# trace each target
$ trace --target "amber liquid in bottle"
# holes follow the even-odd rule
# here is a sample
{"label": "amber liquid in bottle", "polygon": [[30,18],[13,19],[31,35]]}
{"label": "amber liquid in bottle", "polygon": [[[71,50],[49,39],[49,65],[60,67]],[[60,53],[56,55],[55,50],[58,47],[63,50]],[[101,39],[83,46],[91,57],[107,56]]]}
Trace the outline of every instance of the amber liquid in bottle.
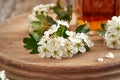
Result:
{"label": "amber liquid in bottle", "polygon": [[106,20],[111,19],[111,17],[115,15],[115,11],[116,5],[115,6],[116,1],[115,3],[116,0],[76,0],[76,8],[77,22],[79,23],[81,20],[91,22],[89,23],[93,23],[91,24],[92,30],[96,29],[100,29],[100,23],[105,21]]}

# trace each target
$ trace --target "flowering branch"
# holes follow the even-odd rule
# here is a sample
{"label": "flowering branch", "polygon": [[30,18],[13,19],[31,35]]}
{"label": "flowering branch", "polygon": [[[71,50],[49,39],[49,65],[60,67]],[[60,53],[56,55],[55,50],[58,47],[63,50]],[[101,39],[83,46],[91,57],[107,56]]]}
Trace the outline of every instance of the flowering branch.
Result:
{"label": "flowering branch", "polygon": [[[31,50],[31,54],[39,53],[39,56],[42,58],[46,57],[47,58],[53,57],[54,58],[60,59],[64,58],[71,57],[75,54],[79,53],[84,53],[90,49],[94,44],[90,39],[85,33],[87,33],[89,31],[89,27],[88,23],[83,24],[78,26],[75,31],[70,31],[69,28],[69,23],[71,19],[71,14],[72,11],[71,6],[68,6],[66,11],[65,9],[61,7],[60,2],[60,0],[58,0],[57,3],[58,4],[52,4],[40,5],[36,6],[33,10],[32,15],[29,15],[30,26],[31,30],[30,34],[30,38],[24,38],[23,41],[25,45],[23,46],[26,48],[30,50]],[[53,10],[56,15],[57,13],[57,20],[54,20],[52,17],[48,16],[48,12],[51,10]]]}

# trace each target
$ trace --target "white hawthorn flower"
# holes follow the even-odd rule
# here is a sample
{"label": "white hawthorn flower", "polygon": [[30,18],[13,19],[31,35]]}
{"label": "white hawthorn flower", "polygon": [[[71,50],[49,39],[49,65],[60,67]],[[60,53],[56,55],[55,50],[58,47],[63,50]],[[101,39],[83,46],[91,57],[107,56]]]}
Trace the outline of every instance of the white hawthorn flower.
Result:
{"label": "white hawthorn flower", "polygon": [[104,38],[106,42],[107,47],[110,48],[120,49],[120,34],[119,36],[120,32],[120,15],[119,17],[115,16],[114,17],[113,15],[112,20],[108,20],[107,24],[107,28]]}
{"label": "white hawthorn flower", "polygon": [[51,48],[50,52],[53,58],[60,59],[61,59],[62,55],[63,54],[61,50],[60,51],[61,47],[60,45],[54,38],[53,42],[54,41],[53,43],[52,41],[50,46],[51,46],[50,50]]}
{"label": "white hawthorn flower", "polygon": [[[106,40],[106,46],[109,48],[114,48],[114,45],[116,44],[117,43],[112,41],[112,40]],[[114,42],[115,44],[113,45]]]}
{"label": "white hawthorn flower", "polygon": [[4,70],[0,71],[0,80],[8,80],[10,79],[6,78],[6,75]]}
{"label": "white hawthorn flower", "polygon": [[86,34],[82,33],[81,32],[81,36],[84,41],[84,43],[85,41],[89,48],[90,47],[94,46],[94,44],[89,38]]}
{"label": "white hawthorn flower", "polygon": [[113,28],[109,29],[108,29],[105,34],[105,39],[115,39],[119,38],[117,30]]}
{"label": "white hawthorn flower", "polygon": [[47,44],[50,43],[51,39],[49,38],[47,38],[43,36],[41,40],[39,41],[38,45],[39,45],[38,49],[39,55],[41,58],[47,57],[47,58],[51,57],[51,55],[49,51],[49,48]]}
{"label": "white hawthorn flower", "polygon": [[80,46],[82,47],[79,47],[79,51],[82,53],[85,53],[86,52],[86,48],[84,46]]}
{"label": "white hawthorn flower", "polygon": [[52,3],[51,4],[47,4],[45,5],[48,9],[52,8],[56,6],[56,4]]}
{"label": "white hawthorn flower", "polygon": [[46,31],[44,33],[44,37],[48,38],[50,36],[50,32]]}
{"label": "white hawthorn flower", "polygon": [[74,46],[74,48],[78,49],[78,51],[80,51],[82,53],[86,52],[86,48],[84,46],[83,42],[79,42],[81,43],[76,43]]}
{"label": "white hawthorn flower", "polygon": [[51,34],[52,34],[56,32],[60,26],[58,26],[55,24],[53,24],[48,31],[50,35]]}
{"label": "white hawthorn flower", "polygon": [[63,48],[62,47],[63,53],[64,53],[62,57],[64,58],[67,57],[72,57],[73,55],[78,53],[78,48],[74,46],[75,44],[69,40],[67,39],[65,44]]}
{"label": "white hawthorn flower", "polygon": [[33,15],[29,15],[28,18],[30,22],[33,21],[38,21],[38,19]]}
{"label": "white hawthorn flower", "polygon": [[69,56],[73,56],[70,54],[76,54],[77,51],[78,53],[78,49],[74,48],[74,46],[71,41],[67,41],[69,42],[66,44],[66,50]]}
{"label": "white hawthorn flower", "polygon": [[62,37],[57,37],[57,41],[61,46],[65,46],[66,41],[67,40]]}
{"label": "white hawthorn flower", "polygon": [[[60,26],[59,19],[57,25],[55,24],[53,24],[47,32],[44,33],[47,35],[47,36],[52,34],[56,32],[57,32],[58,28],[60,28]],[[66,25],[65,25],[66,27],[68,26]],[[64,25],[63,23],[62,25]],[[67,23],[67,22],[66,21],[66,23]]]}
{"label": "white hawthorn flower", "polygon": [[41,4],[36,6],[33,8],[33,13],[34,13],[37,14],[35,13],[41,14],[41,12],[46,13],[49,11],[48,7],[46,7],[46,5]]}
{"label": "white hawthorn flower", "polygon": [[77,54],[79,51],[79,47],[75,45],[78,43],[75,43],[71,42],[72,46],[71,52],[73,53],[71,54]]}
{"label": "white hawthorn flower", "polygon": [[51,57],[51,55],[47,46],[48,45],[43,45],[38,47],[38,48],[39,53],[40,51],[39,56],[42,58],[46,57],[47,58]]}
{"label": "white hawthorn flower", "polygon": [[50,7],[55,7],[57,5],[54,3],[49,4]]}
{"label": "white hawthorn flower", "polygon": [[61,59],[62,55],[62,51],[54,48],[55,49],[52,49],[51,53],[52,57],[57,59]]}
{"label": "white hawthorn flower", "polygon": [[63,25],[67,27],[68,29],[69,27],[69,25],[67,21],[59,20],[57,20],[57,24],[59,25]]}
{"label": "white hawthorn flower", "polygon": [[107,47],[110,48],[120,49],[120,41],[118,40],[107,40],[106,43]]}
{"label": "white hawthorn flower", "polygon": [[39,7],[39,5],[35,6],[33,9],[33,13],[35,13],[39,11],[41,5],[42,6],[43,6],[42,3]]}
{"label": "white hawthorn flower", "polygon": [[39,42],[38,41],[38,45],[41,45],[39,46],[46,44],[50,41],[50,37],[43,36]]}
{"label": "white hawthorn flower", "polygon": [[75,36],[76,34],[76,33],[72,31],[68,31],[67,29],[66,34],[69,36]]}
{"label": "white hawthorn flower", "polygon": [[69,37],[68,38],[70,41],[78,43],[82,41],[80,34],[81,33],[77,33],[72,31],[66,31],[66,33]]}
{"label": "white hawthorn flower", "polygon": [[45,5],[41,4],[34,7],[31,15],[28,16],[29,20],[32,21],[36,21],[37,20],[36,15],[41,14],[47,15],[51,8],[52,8],[57,5],[53,3],[49,4],[47,4]]}
{"label": "white hawthorn flower", "polygon": [[63,53],[62,56],[62,58],[68,58],[68,56],[67,52],[63,49],[64,50],[61,49]]}

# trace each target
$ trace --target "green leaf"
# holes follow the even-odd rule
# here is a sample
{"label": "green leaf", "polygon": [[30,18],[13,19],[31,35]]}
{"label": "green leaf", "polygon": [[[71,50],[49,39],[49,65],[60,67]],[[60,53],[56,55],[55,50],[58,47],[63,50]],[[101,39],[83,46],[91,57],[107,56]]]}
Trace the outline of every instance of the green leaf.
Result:
{"label": "green leaf", "polygon": [[107,23],[101,23],[101,26],[103,30],[106,30],[106,26],[105,28],[106,24]]}
{"label": "green leaf", "polygon": [[[33,30],[34,33],[37,33],[34,35],[38,35],[37,34],[41,36],[43,35],[44,31],[45,31],[52,25],[57,23],[51,18],[52,17],[47,16],[40,14],[42,15],[38,15],[36,16],[38,19],[38,21],[32,21],[31,24],[33,26],[31,26]],[[36,39],[36,38],[35,37],[35,39]]]}
{"label": "green leaf", "polygon": [[100,36],[104,36],[106,32],[107,31],[102,31],[98,30],[96,31]]}
{"label": "green leaf", "polygon": [[47,21],[47,16],[40,14],[42,15],[38,15],[36,16],[39,20],[41,24],[42,25],[46,26],[50,26],[48,20]]}
{"label": "green leaf", "polygon": [[46,19],[46,17],[42,14],[38,14],[40,15],[36,15],[37,19],[39,19],[41,21]]}
{"label": "green leaf", "polygon": [[58,0],[57,3],[58,4],[54,7],[53,8],[54,11],[57,15],[57,19],[62,20],[69,21],[69,23],[72,17],[72,6],[71,5],[67,6],[67,10],[65,10],[65,9],[61,7],[60,2],[60,0]]}
{"label": "green leaf", "polygon": [[106,25],[108,24],[104,23],[101,23],[102,30],[98,30],[96,31],[100,36],[104,36],[106,32]]}
{"label": "green leaf", "polygon": [[88,28],[86,28],[82,30],[82,33],[86,33],[90,31],[90,29]]}
{"label": "green leaf", "polygon": [[27,49],[31,50],[30,54],[34,54],[38,53],[38,47],[37,43],[38,43],[34,38],[32,34],[29,34],[29,38],[24,38],[23,41],[24,45],[25,43],[24,47]]}
{"label": "green leaf", "polygon": [[31,52],[30,53],[30,54],[34,54],[38,53],[38,49],[37,48],[33,48]]}
{"label": "green leaf", "polygon": [[56,24],[56,20],[55,22],[51,17],[47,16],[47,21],[48,21],[50,25]]}
{"label": "green leaf", "polygon": [[31,24],[32,24],[32,28],[33,30],[37,30],[41,24],[40,21],[32,21]]}
{"label": "green leaf", "polygon": [[85,24],[81,25],[80,25],[76,28],[75,32],[76,31],[77,34],[78,32],[81,33],[84,28]]}
{"label": "green leaf", "polygon": [[84,27],[87,25],[85,24],[81,25],[80,25],[76,28],[75,32],[78,33],[86,33],[90,31],[89,27]]}
{"label": "green leaf", "polygon": [[31,32],[31,34],[36,41],[39,41],[41,37],[41,36],[34,32]]}
{"label": "green leaf", "polygon": [[86,51],[89,51],[90,49],[87,45],[83,46],[86,48]]}
{"label": "green leaf", "polygon": [[59,27],[56,33],[54,34],[60,37],[64,37],[64,38],[68,37],[66,33],[67,27],[63,25],[61,25],[60,29]]}
{"label": "green leaf", "polygon": [[41,21],[35,21],[31,22],[31,24],[33,26],[31,26],[33,30],[34,33],[36,33],[41,36],[43,35],[44,31],[45,30],[40,22]]}
{"label": "green leaf", "polygon": [[52,20],[54,19],[52,18],[51,17],[47,15],[47,16],[40,14],[42,15],[37,15],[36,17],[38,18],[41,23],[42,24],[47,25],[51,25],[56,24],[56,21]]}
{"label": "green leaf", "polygon": [[24,45],[25,48],[28,49],[32,49],[33,47],[28,45]]}

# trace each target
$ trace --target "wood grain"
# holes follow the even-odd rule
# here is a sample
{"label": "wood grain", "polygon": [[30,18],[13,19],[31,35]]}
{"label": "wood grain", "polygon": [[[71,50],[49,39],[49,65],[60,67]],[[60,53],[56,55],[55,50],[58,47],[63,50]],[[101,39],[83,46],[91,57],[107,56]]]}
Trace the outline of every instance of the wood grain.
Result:
{"label": "wood grain", "polygon": [[[23,47],[23,41],[22,43],[23,38],[28,36],[28,28],[26,25],[28,21],[27,20],[27,15],[29,14],[23,14],[12,18],[8,20],[6,24],[2,25],[4,26],[0,28],[0,69],[2,70],[6,70],[7,75],[10,80],[95,80],[115,80],[120,79],[120,50],[116,50],[108,49],[104,44],[102,38],[97,36],[97,35],[90,36],[95,43],[95,45],[90,51],[83,54],[78,54],[71,58],[66,59],[58,60],[52,58],[48,59],[43,59],[39,58],[38,54],[33,55],[29,54],[29,51],[24,48]],[[105,59],[105,61],[101,63],[96,60],[100,57],[104,57],[108,52],[113,52],[115,56],[115,58],[113,59]]]}

